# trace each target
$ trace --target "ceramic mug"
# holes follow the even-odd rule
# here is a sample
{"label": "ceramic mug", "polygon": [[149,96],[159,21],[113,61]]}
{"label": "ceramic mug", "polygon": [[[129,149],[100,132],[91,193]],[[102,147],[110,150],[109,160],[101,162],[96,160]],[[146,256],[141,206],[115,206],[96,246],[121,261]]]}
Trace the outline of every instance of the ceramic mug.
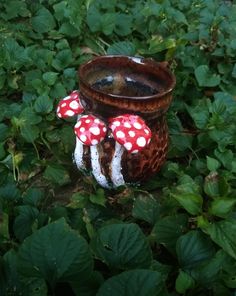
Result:
{"label": "ceramic mug", "polygon": [[149,178],[159,170],[165,161],[168,147],[168,129],[165,116],[172,100],[172,92],[175,85],[175,77],[168,68],[166,63],[137,57],[119,56],[99,56],[80,66],[79,73],[80,91],[74,91],[67,97],[60,101],[57,110],[58,117],[63,118],[74,116],[78,116],[74,130],[76,135],[76,145],[74,159],[79,171],[90,171],[101,186],[107,188],[115,188],[130,183],[139,183]]}

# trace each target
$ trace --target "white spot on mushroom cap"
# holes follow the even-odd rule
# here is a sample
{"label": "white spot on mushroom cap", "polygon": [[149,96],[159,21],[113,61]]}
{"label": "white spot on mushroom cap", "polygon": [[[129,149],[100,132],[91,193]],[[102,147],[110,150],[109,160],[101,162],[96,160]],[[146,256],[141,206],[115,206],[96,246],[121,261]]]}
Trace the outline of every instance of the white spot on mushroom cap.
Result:
{"label": "white spot on mushroom cap", "polygon": [[120,131],[117,131],[116,133],[116,137],[119,138],[124,138],[125,136],[124,132]]}
{"label": "white spot on mushroom cap", "polygon": [[66,103],[62,103],[61,106],[61,107],[65,107],[67,104]]}
{"label": "white spot on mushroom cap", "polygon": [[93,135],[99,135],[100,133],[100,129],[97,127],[90,127],[89,130]]}
{"label": "white spot on mushroom cap", "polygon": [[124,144],[124,146],[128,151],[132,149],[132,143],[128,142]]}
{"label": "white spot on mushroom cap", "polygon": [[67,100],[71,99],[70,95],[68,96],[62,99],[64,100],[62,101]]}
{"label": "white spot on mushroom cap", "polygon": [[136,142],[139,147],[144,147],[146,144],[146,139],[143,137],[139,137]]}
{"label": "white spot on mushroom cap", "polygon": [[98,140],[94,139],[91,141],[92,146],[93,145],[97,145],[98,144]]}
{"label": "white spot on mushroom cap", "polygon": [[135,137],[135,132],[131,130],[131,131],[128,132],[129,136],[131,137]]}
{"label": "white spot on mushroom cap", "polygon": [[79,104],[76,100],[72,100],[74,101],[70,102],[69,107],[70,105],[70,108],[75,110],[79,108]]}
{"label": "white spot on mushroom cap", "polygon": [[84,132],[85,130],[84,126],[83,128],[82,126],[80,129],[80,132]]}
{"label": "white spot on mushroom cap", "polygon": [[137,150],[134,150],[130,153],[134,154],[139,152],[139,150],[135,149]]}
{"label": "white spot on mushroom cap", "polygon": [[81,124],[81,121],[79,121],[75,124],[75,128],[79,128]]}
{"label": "white spot on mushroom cap", "polygon": [[85,120],[85,123],[90,123],[91,121],[92,120],[89,119]]}
{"label": "white spot on mushroom cap", "polygon": [[125,122],[124,125],[124,127],[129,128],[131,128],[131,124],[129,122]]}
{"label": "white spot on mushroom cap", "polygon": [[94,123],[100,124],[101,123],[100,119],[96,118],[94,121]]}
{"label": "white spot on mushroom cap", "polygon": [[115,121],[111,124],[117,127],[120,126],[121,123],[119,121]]}
{"label": "white spot on mushroom cap", "polygon": [[142,125],[138,122],[134,122],[133,125],[136,129],[141,129],[142,127]]}
{"label": "white spot on mushroom cap", "polygon": [[148,134],[151,132],[147,129],[144,129],[144,131],[147,135]]}
{"label": "white spot on mushroom cap", "polygon": [[65,115],[70,116],[76,115],[75,114],[75,112],[71,110],[67,110],[65,113]]}
{"label": "white spot on mushroom cap", "polygon": [[87,138],[85,135],[80,135],[79,138],[82,142],[86,142]]}
{"label": "white spot on mushroom cap", "polygon": [[57,115],[60,119],[62,117],[61,113],[57,113]]}

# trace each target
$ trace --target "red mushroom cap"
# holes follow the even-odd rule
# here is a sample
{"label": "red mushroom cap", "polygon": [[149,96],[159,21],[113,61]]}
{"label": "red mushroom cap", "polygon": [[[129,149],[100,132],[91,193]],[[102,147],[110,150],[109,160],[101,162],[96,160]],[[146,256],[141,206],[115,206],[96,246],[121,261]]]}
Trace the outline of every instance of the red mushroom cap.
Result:
{"label": "red mushroom cap", "polygon": [[142,118],[136,115],[125,114],[114,118],[109,119],[109,127],[111,128],[114,139],[120,144],[124,146],[128,152],[132,153],[136,153],[140,151],[146,147],[150,143],[151,137],[151,131]]}
{"label": "red mushroom cap", "polygon": [[92,145],[96,145],[102,141],[105,137],[107,130],[106,126],[103,121],[96,117],[92,115],[83,115],[77,122],[74,128],[74,131],[79,140],[85,145],[91,146]]}
{"label": "red mushroom cap", "polygon": [[71,117],[75,115],[81,114],[84,110],[79,98],[79,92],[77,91],[73,91],[71,94],[60,101],[57,108],[57,116],[60,118],[64,118]]}

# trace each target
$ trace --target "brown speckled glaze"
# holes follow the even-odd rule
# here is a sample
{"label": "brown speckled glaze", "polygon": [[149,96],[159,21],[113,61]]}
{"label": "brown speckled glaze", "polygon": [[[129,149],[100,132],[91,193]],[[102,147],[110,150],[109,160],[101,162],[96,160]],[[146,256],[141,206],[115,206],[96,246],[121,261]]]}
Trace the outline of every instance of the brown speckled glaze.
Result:
{"label": "brown speckled glaze", "polygon": [[[166,66],[166,63],[159,63],[151,59],[146,59],[134,57],[120,56],[103,56],[95,58],[79,68],[80,92],[81,102],[88,113],[94,114],[108,124],[108,118],[124,114],[135,114],[141,116],[146,122],[152,132],[152,138],[150,144],[140,152],[135,154],[124,152],[122,158],[122,173],[126,182],[130,183],[143,181],[158,171],[164,162],[167,153],[168,145],[168,128],[166,123],[165,114],[169,107],[172,100],[172,91],[175,85],[175,77]],[[112,157],[114,153],[115,141],[108,133],[107,137],[99,146],[100,161],[103,175],[110,181],[110,165]],[[84,149],[83,159],[87,169],[91,169],[89,148]]]}

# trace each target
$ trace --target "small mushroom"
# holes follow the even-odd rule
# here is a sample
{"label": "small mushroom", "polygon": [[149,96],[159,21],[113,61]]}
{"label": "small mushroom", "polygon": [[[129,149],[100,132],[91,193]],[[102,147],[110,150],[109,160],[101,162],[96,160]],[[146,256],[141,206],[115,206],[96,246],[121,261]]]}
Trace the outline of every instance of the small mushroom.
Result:
{"label": "small mushroom", "polygon": [[81,168],[82,161],[83,155],[83,145],[90,146],[92,171],[95,178],[100,185],[104,187],[109,188],[109,186],[105,176],[102,173],[100,164],[99,159],[99,154],[97,146],[105,137],[107,130],[106,126],[103,121],[96,117],[92,115],[84,115],[79,118],[74,128],[74,131],[77,137],[77,140],[75,152],[75,160],[78,168]]}
{"label": "small mushroom", "polygon": [[60,118],[66,118],[83,113],[84,109],[80,101],[79,96],[79,92],[75,90],[71,94],[60,101],[57,108],[57,116]]}
{"label": "small mushroom", "polygon": [[125,149],[130,153],[137,153],[142,150],[150,143],[151,137],[151,131],[142,118],[136,115],[125,114],[114,118],[109,119],[109,126],[112,131],[112,135],[116,141],[115,145],[115,149],[111,164],[111,179],[115,186],[120,186],[125,184],[123,176],[121,172],[121,161],[123,153]]}

